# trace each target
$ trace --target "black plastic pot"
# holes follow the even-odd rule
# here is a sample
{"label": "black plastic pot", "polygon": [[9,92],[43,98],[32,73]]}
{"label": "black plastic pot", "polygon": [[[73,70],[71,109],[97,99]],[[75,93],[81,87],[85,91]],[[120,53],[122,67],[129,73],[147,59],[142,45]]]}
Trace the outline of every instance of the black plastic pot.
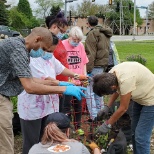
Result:
{"label": "black plastic pot", "polygon": [[14,136],[17,135],[19,135],[21,131],[21,128],[19,115],[16,111],[14,114],[13,120],[12,118],[13,130]]}

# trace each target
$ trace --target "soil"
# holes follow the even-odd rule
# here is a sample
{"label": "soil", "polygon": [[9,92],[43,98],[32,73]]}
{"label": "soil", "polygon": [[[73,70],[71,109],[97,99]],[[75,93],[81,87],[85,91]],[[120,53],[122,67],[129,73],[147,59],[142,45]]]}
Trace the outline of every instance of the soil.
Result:
{"label": "soil", "polygon": [[22,154],[22,136],[20,135],[16,135],[14,138],[14,154]]}
{"label": "soil", "polygon": [[[102,122],[88,122],[87,119],[89,118],[89,114],[87,112],[83,112],[82,121],[81,129],[82,128],[86,134],[81,136],[76,133],[74,127],[73,129],[73,124],[71,130],[71,135],[70,133],[71,138],[74,138],[80,141],[81,141],[83,144],[88,145],[86,144],[92,140],[96,141],[97,139],[94,135],[94,133],[96,129]],[[116,136],[118,132],[117,130],[120,128],[122,128],[124,130],[129,130],[130,128],[130,122],[131,122],[128,114],[126,112],[117,122],[113,127],[112,130],[107,139],[106,142],[109,142],[111,138],[116,138]],[[16,134],[14,141],[15,139],[15,144],[14,151],[15,149],[15,154],[22,154],[22,138],[21,134],[17,135]],[[153,131],[151,141],[151,154],[154,154],[154,129]],[[128,154],[132,154],[132,152],[131,148],[128,147]],[[103,143],[98,144],[97,142],[97,144],[100,145],[100,149],[102,144]],[[128,140],[126,141],[129,141],[129,138]],[[109,118],[108,116],[107,119]],[[129,134],[128,136],[130,136]],[[99,139],[98,141],[100,141]],[[130,139],[131,140],[131,137]]]}

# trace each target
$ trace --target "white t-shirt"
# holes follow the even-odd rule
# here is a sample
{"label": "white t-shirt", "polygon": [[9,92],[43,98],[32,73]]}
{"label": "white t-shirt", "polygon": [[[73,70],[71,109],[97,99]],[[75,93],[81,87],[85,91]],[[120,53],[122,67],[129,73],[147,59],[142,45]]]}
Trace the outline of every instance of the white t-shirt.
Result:
{"label": "white t-shirt", "polygon": [[125,95],[131,92],[132,99],[141,105],[150,106],[154,105],[154,74],[148,69],[144,66],[137,62],[124,62],[122,63],[117,65],[110,70],[110,73],[115,73],[117,77],[118,81],[118,85],[120,89],[120,95]]}
{"label": "white t-shirt", "polygon": [[[19,117],[25,120],[34,120],[42,118],[49,114],[53,113],[54,112],[58,112],[59,110],[59,99],[58,94],[46,95],[42,95],[28,94],[25,90],[19,95],[18,96],[18,109]],[[30,61],[30,67],[32,72],[32,76],[37,78],[44,79],[48,77],[55,78],[56,78],[56,75],[59,75],[65,68],[54,56],[49,60],[45,60],[42,58],[31,58]]]}

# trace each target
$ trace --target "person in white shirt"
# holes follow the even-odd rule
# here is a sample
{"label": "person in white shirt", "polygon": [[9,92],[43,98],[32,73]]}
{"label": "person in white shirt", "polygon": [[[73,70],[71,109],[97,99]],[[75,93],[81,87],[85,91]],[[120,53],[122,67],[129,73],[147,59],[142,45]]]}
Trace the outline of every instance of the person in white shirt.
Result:
{"label": "person in white shirt", "polygon": [[[23,154],[28,154],[29,149],[36,143],[38,143],[43,133],[44,126],[44,122],[48,115],[55,112],[59,112],[59,98],[57,93],[50,95],[35,95],[29,94],[25,91],[23,91],[18,97],[18,111],[20,119],[22,133],[23,141]],[[36,58],[30,58],[30,66],[33,78],[34,77],[36,77],[42,79],[53,79],[56,85],[62,86],[66,86],[73,85],[72,83],[66,82],[60,82],[56,79],[55,81],[56,75],[61,74],[72,77],[74,77],[75,73],[70,71],[66,68],[54,57],[52,53],[49,53],[45,52],[45,53],[42,57]],[[55,40],[55,46],[58,42],[58,38],[56,42],[56,36],[53,35],[53,43]]]}

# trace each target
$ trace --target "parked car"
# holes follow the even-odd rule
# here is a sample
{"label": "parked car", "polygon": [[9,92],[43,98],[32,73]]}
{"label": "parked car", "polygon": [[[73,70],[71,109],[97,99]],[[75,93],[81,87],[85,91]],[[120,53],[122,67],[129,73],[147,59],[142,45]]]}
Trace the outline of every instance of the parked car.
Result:
{"label": "parked car", "polygon": [[20,33],[16,31],[12,30],[10,30],[10,28],[8,26],[0,25],[0,35],[2,35],[2,34],[9,37],[15,37],[20,35]]}

